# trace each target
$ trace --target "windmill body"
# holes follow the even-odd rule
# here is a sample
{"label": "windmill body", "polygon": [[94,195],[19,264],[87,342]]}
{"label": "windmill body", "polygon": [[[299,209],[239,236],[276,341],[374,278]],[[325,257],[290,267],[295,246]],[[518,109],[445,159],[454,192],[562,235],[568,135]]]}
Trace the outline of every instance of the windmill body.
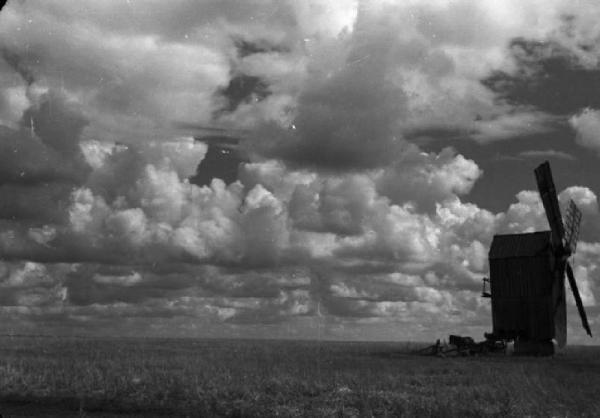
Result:
{"label": "windmill body", "polygon": [[531,233],[502,235],[494,235],[489,254],[490,274],[490,293],[483,294],[492,299],[492,310],[493,332],[485,335],[490,340],[515,341],[515,354],[551,355],[554,351],[553,339],[562,348],[566,343],[566,311],[565,272],[575,299],[584,329],[592,336],[572,270],[568,260],[576,246],[577,235],[581,214],[572,201],[569,209],[567,226],[563,225],[562,218],[549,165],[546,161],[535,170],[538,187],[551,230]]}
{"label": "windmill body", "polygon": [[515,340],[515,352],[552,353],[553,345],[552,341],[555,337],[555,305],[564,295],[564,281],[559,280],[554,272],[556,260],[552,251],[549,231],[522,234],[496,235],[493,239],[489,254],[490,272],[490,287],[492,298],[493,335],[498,340]]}

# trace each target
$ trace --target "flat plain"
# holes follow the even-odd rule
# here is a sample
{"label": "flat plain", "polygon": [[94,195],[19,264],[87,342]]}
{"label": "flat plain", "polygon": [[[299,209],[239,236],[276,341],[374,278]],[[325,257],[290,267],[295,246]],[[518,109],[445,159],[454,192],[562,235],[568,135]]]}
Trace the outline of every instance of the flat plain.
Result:
{"label": "flat plain", "polygon": [[139,339],[24,337],[0,336],[0,413],[4,417],[180,417],[401,417],[587,417],[600,416],[600,347],[568,347],[565,353],[548,358],[531,358],[499,355],[490,356],[443,358],[412,355],[417,343],[388,343],[257,340]]}

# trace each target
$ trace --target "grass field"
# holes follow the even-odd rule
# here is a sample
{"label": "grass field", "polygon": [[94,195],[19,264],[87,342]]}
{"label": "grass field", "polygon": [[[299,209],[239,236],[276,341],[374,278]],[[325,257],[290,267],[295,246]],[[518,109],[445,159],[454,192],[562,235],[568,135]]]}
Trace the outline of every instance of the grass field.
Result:
{"label": "grass field", "polygon": [[234,417],[341,417],[452,416],[456,417],[505,416],[563,417],[600,416],[600,347],[570,347],[566,354],[552,358],[483,357],[444,359],[411,355],[410,351],[415,347],[405,343],[352,343],[284,341],[130,339],[105,339],[0,337],[0,412],[4,418],[29,416],[52,417],[86,416],[91,417],[219,416]]}

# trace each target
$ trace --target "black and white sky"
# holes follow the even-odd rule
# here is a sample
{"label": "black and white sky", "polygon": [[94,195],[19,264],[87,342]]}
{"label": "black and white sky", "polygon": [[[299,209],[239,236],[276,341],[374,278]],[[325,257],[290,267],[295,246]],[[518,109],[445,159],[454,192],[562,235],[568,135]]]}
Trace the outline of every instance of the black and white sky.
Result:
{"label": "black and white sky", "polygon": [[[573,265],[593,331],[600,332],[600,217],[597,198],[600,185],[600,7],[596,1],[550,0],[169,0],[9,0],[0,13],[0,332],[64,335],[107,335],[432,340],[452,332],[480,336],[491,329],[490,300],[480,298],[481,280],[488,272],[487,252],[494,234],[548,229],[532,171],[543,160],[550,160],[562,204],[573,198],[583,212],[582,234]],[[570,341],[586,342],[573,302],[568,300]]]}

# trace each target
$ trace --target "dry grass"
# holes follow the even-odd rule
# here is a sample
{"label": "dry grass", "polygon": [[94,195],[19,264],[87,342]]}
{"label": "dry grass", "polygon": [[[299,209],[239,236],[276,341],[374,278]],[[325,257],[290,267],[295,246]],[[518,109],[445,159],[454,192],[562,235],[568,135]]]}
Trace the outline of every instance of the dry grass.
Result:
{"label": "dry grass", "polygon": [[411,345],[404,343],[349,343],[281,341],[210,340],[128,340],[0,337],[0,413],[12,416],[98,416],[132,416],[323,417],[327,416],[424,417],[442,416],[457,417],[499,417],[600,416],[600,347],[571,347],[566,355],[549,358],[526,358],[492,357],[442,359],[410,355]]}

